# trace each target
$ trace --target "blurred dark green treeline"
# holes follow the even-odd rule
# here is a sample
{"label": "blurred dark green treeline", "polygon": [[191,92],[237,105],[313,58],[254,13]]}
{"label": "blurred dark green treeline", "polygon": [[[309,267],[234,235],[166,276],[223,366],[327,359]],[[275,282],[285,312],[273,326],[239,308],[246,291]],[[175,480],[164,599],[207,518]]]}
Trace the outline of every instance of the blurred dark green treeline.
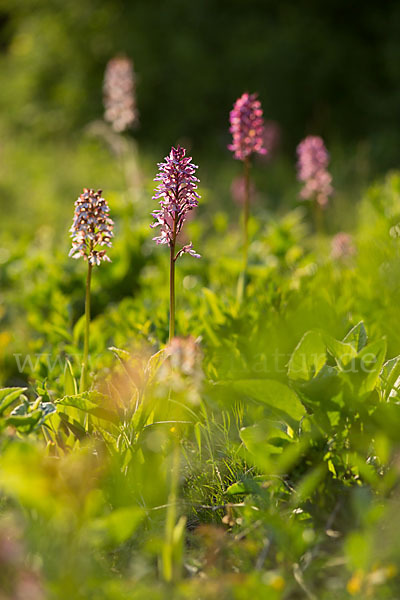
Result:
{"label": "blurred dark green treeline", "polygon": [[373,1],[303,0],[295,3],[270,0],[200,0],[194,3],[172,0],[161,2],[138,0],[1,0],[1,110],[9,125],[40,135],[59,136],[69,134],[102,114],[101,90],[104,67],[109,58],[119,52],[127,53],[134,60],[138,76],[138,99],[142,124],[137,136],[151,146],[163,149],[180,135],[190,137],[198,149],[212,153],[212,147],[223,147],[228,139],[227,112],[235,98],[245,89],[259,91],[267,118],[278,120],[282,127],[289,150],[306,133],[317,131],[331,141],[353,142],[360,139],[373,139],[376,154],[386,167],[397,163],[399,157],[393,133],[400,125],[400,5],[393,0],[379,3]]}
{"label": "blurred dark green treeline", "polygon": [[[2,233],[29,233],[43,223],[65,234],[65,223],[70,217],[70,204],[84,185],[104,187],[106,193],[125,190],[124,176],[104,143],[86,133],[89,124],[102,118],[102,84],[105,65],[112,56],[123,52],[133,59],[137,75],[137,98],[141,124],[133,134],[139,143],[142,166],[150,182],[156,162],[164,156],[171,144],[181,141],[190,149],[201,170],[202,186],[210,191],[213,213],[221,206],[233,211],[229,188],[233,178],[240,173],[240,165],[233,161],[226,147],[229,141],[228,114],[234,100],[246,89],[259,92],[266,119],[278,122],[282,130],[281,151],[273,167],[260,168],[254,172],[262,209],[286,209],[296,205],[295,145],[306,133],[323,134],[332,156],[332,170],[337,194],[329,221],[332,231],[354,225],[353,211],[346,211],[367,181],[400,163],[396,131],[400,124],[400,6],[389,0],[382,5],[375,2],[313,1],[296,2],[204,0],[194,3],[173,0],[166,2],[115,0],[0,0],[0,203],[3,219]],[[343,213],[349,221],[343,225]]]}

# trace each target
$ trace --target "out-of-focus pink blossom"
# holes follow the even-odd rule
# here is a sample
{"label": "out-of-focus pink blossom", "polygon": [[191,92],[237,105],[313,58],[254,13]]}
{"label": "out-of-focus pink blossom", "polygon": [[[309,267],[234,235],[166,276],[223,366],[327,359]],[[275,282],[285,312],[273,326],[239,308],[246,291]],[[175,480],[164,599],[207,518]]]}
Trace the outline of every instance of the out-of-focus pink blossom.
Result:
{"label": "out-of-focus pink blossom", "polygon": [[103,87],[105,112],[104,117],[112,126],[116,132],[122,132],[131,127],[137,122],[138,118],[135,95],[135,80],[132,60],[123,56],[119,56],[110,60],[107,64],[104,77]]}
{"label": "out-of-focus pink blossom", "polygon": [[[231,194],[234,201],[238,206],[243,206],[245,202],[246,188],[246,182],[245,177],[241,176],[236,178],[232,181],[231,188]],[[249,183],[249,200],[250,204],[254,199],[256,194],[256,189],[254,184],[251,180]]]}
{"label": "out-of-focus pink blossom", "polygon": [[354,243],[353,237],[349,234],[344,232],[339,232],[332,238],[331,245],[331,256],[333,260],[345,260],[354,257],[356,253],[356,247]]}
{"label": "out-of-focus pink blossom", "polygon": [[244,160],[253,153],[266,154],[263,137],[264,133],[264,126],[263,113],[260,102],[257,98],[257,94],[252,94],[244,93],[235,103],[233,108],[230,113],[230,131],[233,137],[233,141],[228,147],[234,154],[235,158],[239,160]]}
{"label": "out-of-focus pink blossom", "polygon": [[332,178],[327,169],[329,162],[329,154],[326,149],[322,138],[318,136],[308,136],[298,145],[297,149],[298,161],[297,165],[298,171],[298,179],[304,183],[300,196],[303,200],[310,200],[315,199],[320,206],[324,207],[328,204],[329,198],[333,194],[332,182]]}
{"label": "out-of-focus pink blossom", "polygon": [[280,146],[282,135],[281,127],[278,122],[271,120],[267,120],[264,124],[263,145],[266,151],[265,155],[262,158],[263,162],[268,162],[273,159],[277,152]]}

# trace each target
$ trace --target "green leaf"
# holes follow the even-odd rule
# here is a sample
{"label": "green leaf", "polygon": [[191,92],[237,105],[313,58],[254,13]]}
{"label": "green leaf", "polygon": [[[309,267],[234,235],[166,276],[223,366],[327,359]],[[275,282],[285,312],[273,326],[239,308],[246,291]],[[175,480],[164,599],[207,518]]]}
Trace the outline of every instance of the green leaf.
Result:
{"label": "green leaf", "polygon": [[69,406],[77,408],[83,411],[87,412],[98,407],[96,400],[98,399],[98,396],[104,396],[96,392],[82,392],[84,393],[73,395],[68,395],[57,401],[57,406]]}
{"label": "green leaf", "polygon": [[396,391],[397,383],[400,376],[400,356],[398,356],[385,362],[381,370],[380,374],[381,386],[383,390],[384,394],[384,399],[387,399],[392,393]]}
{"label": "green leaf", "polygon": [[28,388],[14,387],[12,388],[4,388],[0,389],[0,415],[2,415],[7,408],[16,400],[18,399],[23,392]]}
{"label": "green leaf", "polygon": [[127,507],[117,509],[105,516],[94,520],[89,526],[89,530],[97,538],[100,543],[110,543],[119,545],[128,540],[137,528],[144,517],[145,513],[143,509],[137,506]]}
{"label": "green leaf", "polygon": [[306,411],[303,405],[294,391],[286,385],[278,381],[270,379],[247,379],[245,380],[238,380],[230,383],[231,388],[243,394],[252,399],[262,403],[268,410],[271,416],[275,417],[279,420],[283,418],[286,422],[297,423],[304,415]]}
{"label": "green leaf", "polygon": [[310,402],[319,406],[326,411],[329,407],[335,409],[336,407],[329,401],[338,394],[342,385],[342,381],[339,377],[337,367],[332,367],[328,365],[324,365],[317,375],[313,379],[308,382],[301,383],[296,385],[296,390],[302,399],[306,404]]}
{"label": "green leaf", "polygon": [[125,362],[131,359],[131,355],[128,351],[112,346],[107,349],[114,353],[116,357],[120,359],[121,361]]}
{"label": "green leaf", "polygon": [[361,351],[367,344],[367,333],[363,322],[361,321],[350,330],[343,340],[344,343],[350,344],[353,346],[357,353]]}
{"label": "green leaf", "polygon": [[71,396],[77,394],[77,385],[75,379],[73,375],[72,365],[68,359],[66,359],[65,367],[64,372],[64,392],[65,396]]}
{"label": "green leaf", "polygon": [[5,419],[6,424],[15,428],[23,433],[28,433],[32,431],[34,427],[38,424],[42,417],[42,410],[38,409],[34,411],[25,415],[21,415],[17,414],[15,415],[11,415]]}
{"label": "green leaf", "polygon": [[118,422],[119,418],[116,412],[110,410],[103,405],[108,403],[108,397],[96,391],[90,391],[79,394],[70,396],[66,396],[57,402],[57,406],[62,406],[73,407],[88,413],[99,418],[113,422]]}
{"label": "green leaf", "polygon": [[247,478],[240,481],[236,482],[231,485],[226,489],[225,493],[229,495],[248,494],[256,494],[260,492],[263,488],[263,484],[267,486],[269,479],[264,475],[260,475],[253,478]]}
{"label": "green leaf", "polygon": [[325,333],[324,336],[325,343],[328,350],[335,360],[338,366],[341,370],[345,369],[357,356],[357,351],[353,344],[341,342],[337,340]]}
{"label": "green leaf", "polygon": [[75,325],[73,329],[73,342],[75,346],[78,346],[80,338],[83,337],[84,330],[85,326],[85,314],[83,314],[78,320]]}
{"label": "green leaf", "polygon": [[326,362],[326,346],[319,332],[309,331],[302,338],[294,350],[290,358],[288,368],[288,375],[291,380],[295,381],[299,380],[303,381],[307,381],[313,378],[320,370]]}
{"label": "green leaf", "polygon": [[221,310],[219,297],[211,290],[207,288],[203,288],[202,291],[204,295],[206,302],[212,313],[213,319],[216,324],[222,324],[225,320],[224,314]]}
{"label": "green leaf", "polygon": [[86,431],[79,422],[73,419],[71,422],[69,416],[64,413],[60,412],[58,414],[62,422],[69,431],[74,435],[76,439],[81,440],[88,436]]}
{"label": "green leaf", "polygon": [[194,428],[194,432],[196,440],[200,458],[201,460],[202,450],[202,441],[201,428],[201,424],[200,422],[196,422]]}
{"label": "green leaf", "polygon": [[296,490],[296,494],[292,498],[292,502],[296,504],[300,504],[310,498],[317,488],[320,483],[324,478],[328,470],[328,467],[326,463],[317,466],[311,470],[301,479],[299,484]]}
{"label": "green leaf", "polygon": [[[240,430],[240,437],[245,447],[260,470],[269,474],[285,472],[296,464],[309,442],[306,436],[295,443],[286,433],[274,426],[265,427],[268,423],[264,422],[249,427],[245,427]],[[280,445],[277,445],[277,440],[280,436]],[[248,461],[249,456],[244,455]]]}
{"label": "green leaf", "polygon": [[165,351],[165,349],[161,349],[149,358],[149,359],[146,366],[146,375],[150,378],[154,377],[154,376],[164,359]]}
{"label": "green leaf", "polygon": [[363,393],[371,392],[375,387],[379,377],[380,372],[382,368],[386,354],[387,343],[385,339],[381,339],[368,345],[358,354],[361,362],[361,368],[368,373],[361,385],[360,392]]}

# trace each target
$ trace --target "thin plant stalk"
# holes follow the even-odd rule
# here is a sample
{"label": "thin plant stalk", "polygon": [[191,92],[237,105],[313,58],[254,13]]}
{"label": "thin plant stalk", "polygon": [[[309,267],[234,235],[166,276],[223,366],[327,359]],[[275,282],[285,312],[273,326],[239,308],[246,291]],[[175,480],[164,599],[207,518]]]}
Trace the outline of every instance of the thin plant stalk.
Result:
{"label": "thin plant stalk", "polygon": [[85,322],[84,345],[83,361],[82,366],[80,386],[80,391],[83,392],[87,390],[88,386],[88,364],[89,350],[90,328],[90,316],[91,312],[90,293],[91,284],[92,264],[88,260],[88,267],[86,283],[85,310]]}
{"label": "thin plant stalk", "polygon": [[165,535],[163,551],[162,555],[163,559],[162,563],[163,575],[165,581],[170,582],[175,578],[174,559],[174,531],[176,526],[177,508],[177,497],[179,482],[179,472],[180,462],[179,441],[175,435],[173,443],[170,489],[168,499],[168,503],[165,526]]}
{"label": "thin plant stalk", "polygon": [[170,249],[170,308],[169,331],[169,343],[174,338],[175,332],[175,262],[176,258],[175,255],[176,233],[176,218],[174,222],[173,234]]}
{"label": "thin plant stalk", "polygon": [[244,238],[244,271],[246,271],[248,262],[248,250],[249,242],[248,225],[250,209],[250,161],[247,156],[244,160],[244,180],[245,184],[244,205],[243,216]]}
{"label": "thin plant stalk", "polygon": [[321,206],[316,198],[315,198],[313,202],[314,222],[315,230],[317,235],[322,235],[323,231],[323,214]]}
{"label": "thin plant stalk", "polygon": [[243,269],[238,278],[237,291],[237,300],[240,305],[243,300],[245,292],[248,261],[249,235],[248,230],[248,226],[250,211],[250,160],[248,156],[243,159],[244,177],[244,193],[243,216]]}

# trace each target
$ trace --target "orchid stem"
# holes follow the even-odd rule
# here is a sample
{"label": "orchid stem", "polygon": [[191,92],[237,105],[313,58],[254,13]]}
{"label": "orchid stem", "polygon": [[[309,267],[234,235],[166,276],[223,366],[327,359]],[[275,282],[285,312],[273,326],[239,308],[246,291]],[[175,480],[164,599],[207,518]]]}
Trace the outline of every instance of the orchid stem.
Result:
{"label": "orchid stem", "polygon": [[170,343],[175,334],[175,240],[171,243],[170,252],[170,308],[169,331],[169,341]]}
{"label": "orchid stem", "polygon": [[244,160],[244,180],[245,184],[244,207],[243,216],[244,238],[244,272],[246,271],[248,262],[248,248],[249,244],[248,225],[250,206],[250,162],[248,156]]}
{"label": "orchid stem", "polygon": [[321,206],[317,200],[315,199],[313,203],[314,215],[314,223],[316,234],[320,236],[321,235],[323,234],[323,215]]}
{"label": "orchid stem", "polygon": [[82,367],[80,385],[80,392],[86,391],[88,387],[88,366],[89,346],[90,324],[90,288],[91,284],[92,264],[88,261],[88,267],[86,283],[85,313],[85,323],[84,346],[83,360]]}

